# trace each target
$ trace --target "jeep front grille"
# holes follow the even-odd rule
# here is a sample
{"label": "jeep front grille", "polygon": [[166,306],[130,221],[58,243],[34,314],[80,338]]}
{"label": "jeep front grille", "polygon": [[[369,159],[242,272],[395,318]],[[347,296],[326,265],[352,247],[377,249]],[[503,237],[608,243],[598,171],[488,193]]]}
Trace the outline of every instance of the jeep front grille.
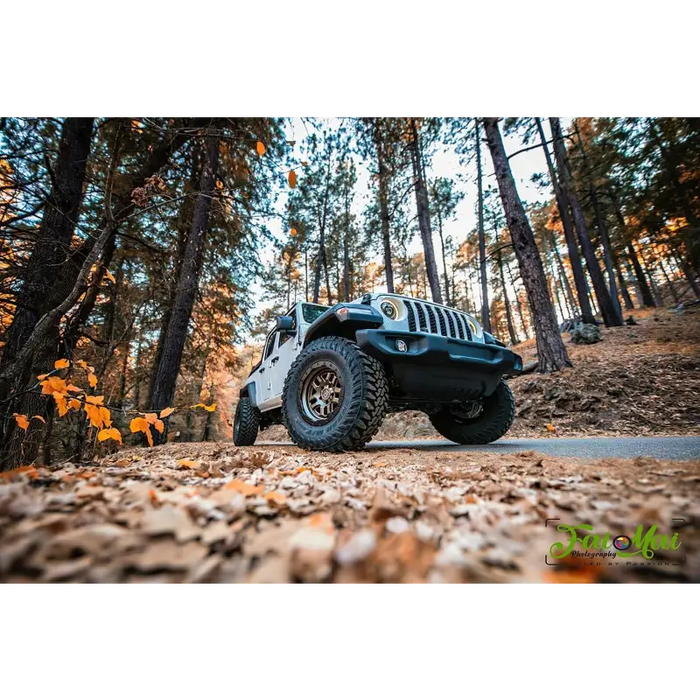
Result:
{"label": "jeep front grille", "polygon": [[473,337],[465,314],[435,305],[418,301],[403,299],[407,309],[409,331],[416,331],[471,341]]}

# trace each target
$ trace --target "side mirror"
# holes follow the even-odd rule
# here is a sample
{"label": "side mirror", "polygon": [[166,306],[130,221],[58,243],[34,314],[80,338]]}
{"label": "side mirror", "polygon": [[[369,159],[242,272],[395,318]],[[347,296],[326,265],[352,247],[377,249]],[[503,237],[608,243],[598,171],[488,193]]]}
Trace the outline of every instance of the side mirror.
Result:
{"label": "side mirror", "polygon": [[283,331],[287,333],[292,335],[296,334],[296,330],[293,328],[294,320],[292,316],[278,316],[276,321],[275,332]]}

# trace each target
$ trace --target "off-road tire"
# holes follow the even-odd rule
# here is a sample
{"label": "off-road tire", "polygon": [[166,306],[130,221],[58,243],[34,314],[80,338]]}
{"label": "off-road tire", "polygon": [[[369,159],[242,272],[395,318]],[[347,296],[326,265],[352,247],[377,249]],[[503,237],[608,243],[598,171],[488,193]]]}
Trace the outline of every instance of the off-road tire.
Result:
{"label": "off-road tire", "polygon": [[429,416],[431,422],[435,429],[446,438],[456,443],[468,445],[487,444],[493,442],[501,437],[508,431],[512,424],[515,416],[515,401],[511,389],[505,382],[501,381],[494,392],[490,396],[483,398],[483,407],[481,411],[475,418],[467,419],[458,419],[447,407],[439,412]]}
{"label": "off-road tire", "polygon": [[254,444],[258,433],[260,418],[260,412],[258,408],[252,405],[249,397],[242,397],[238,403],[234,419],[233,436],[234,444],[238,446],[249,446]]}
{"label": "off-road tire", "polygon": [[[299,355],[292,365],[285,379],[282,410],[283,422],[295,444],[305,449],[335,452],[358,449],[365,445],[379,429],[388,409],[389,389],[385,371],[379,362],[366,354],[352,341],[340,337],[330,336],[313,341]],[[300,404],[302,377],[310,366],[321,362],[326,363],[337,372],[342,381],[343,394],[341,404],[337,411],[326,423],[314,424],[305,416]]]}

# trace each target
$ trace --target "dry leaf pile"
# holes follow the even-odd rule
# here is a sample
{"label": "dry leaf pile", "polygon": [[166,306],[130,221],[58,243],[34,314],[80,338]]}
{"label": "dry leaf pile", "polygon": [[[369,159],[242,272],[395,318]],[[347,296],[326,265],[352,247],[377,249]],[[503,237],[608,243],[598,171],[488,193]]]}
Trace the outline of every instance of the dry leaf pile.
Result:
{"label": "dry leaf pile", "polygon": [[[340,455],[307,453],[295,448],[255,449],[210,442],[124,450],[89,467],[65,464],[52,468],[27,467],[0,477],[0,581],[169,582],[499,582],[542,581],[700,581],[700,462],[662,462],[646,459],[590,462],[549,458],[530,452],[513,455],[368,450]],[[556,568],[545,566],[544,556],[555,539],[543,521],[558,517],[568,523],[589,523],[612,534],[633,534],[639,522],[661,523],[680,516],[687,520],[681,532],[682,550],[657,554],[658,565],[649,567],[582,567],[571,560]]]}

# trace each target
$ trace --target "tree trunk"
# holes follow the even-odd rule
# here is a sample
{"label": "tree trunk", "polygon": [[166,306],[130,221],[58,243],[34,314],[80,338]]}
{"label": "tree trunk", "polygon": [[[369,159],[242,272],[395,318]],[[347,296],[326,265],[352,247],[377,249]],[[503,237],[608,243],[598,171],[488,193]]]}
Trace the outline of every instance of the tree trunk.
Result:
{"label": "tree trunk", "polygon": [[614,259],[614,264],[616,271],[625,308],[628,311],[634,309],[634,305],[630,295],[628,287],[626,282],[619,261],[619,259],[616,255]]}
{"label": "tree trunk", "polygon": [[410,118],[409,125],[411,132],[411,139],[410,146],[413,169],[418,221],[423,246],[426,272],[431,291],[432,300],[436,303],[442,304],[443,302],[437,269],[432,238],[428,196],[425,177],[423,169],[418,130],[416,125],[415,118]]}
{"label": "tree trunk", "polygon": [[[147,405],[150,405],[155,387],[156,370],[160,364],[165,340],[173,309],[175,305],[175,297],[177,289],[177,282],[180,277],[183,259],[192,223],[192,214],[193,208],[190,197],[183,200],[178,213],[177,228],[177,243],[171,272],[163,275],[167,289],[167,301],[163,310],[155,355],[152,366],[151,380],[149,388]],[[201,156],[201,149],[197,143],[194,149],[189,177],[188,188],[189,193],[196,193],[197,191],[202,168],[200,160]]]}
{"label": "tree trunk", "polygon": [[516,286],[516,281],[509,263],[506,262],[506,269],[510,282],[515,294],[516,307],[525,338],[527,340],[529,336],[528,330],[525,321],[520,295]]}
{"label": "tree trunk", "polygon": [[622,325],[621,313],[615,307],[599,266],[590,238],[584,214],[574,187],[569,167],[568,158],[558,118],[549,117],[554,137],[555,153],[560,176],[560,184],[569,201],[575,226],[577,231],[582,250],[593,286],[598,306],[606,326],[618,326]]}
{"label": "tree trunk", "polygon": [[587,177],[589,186],[589,194],[594,210],[598,229],[600,233],[600,238],[603,249],[604,261],[609,283],[609,288],[611,299],[618,315],[622,318],[622,310],[620,306],[615,278],[613,254],[612,248],[608,233],[607,223],[603,214],[594,184],[594,180],[588,163],[588,159],[577,123],[574,120],[574,128]]}
{"label": "tree trunk", "polygon": [[667,272],[663,264],[661,257],[659,257],[659,266],[663,275],[665,279],[670,292],[676,306],[680,305],[680,299],[674,286],[672,281]]}
{"label": "tree trunk", "polygon": [[[578,311],[571,286],[559,252],[556,239],[553,231],[549,230],[549,243],[554,253],[561,282],[564,289],[567,302],[567,307],[570,311],[572,318],[577,315]],[[584,290],[585,288],[585,277],[584,279]],[[586,301],[588,299],[586,293]],[[592,310],[591,315],[592,318]]]}
{"label": "tree trunk", "polygon": [[[159,411],[172,405],[188,328],[198,288],[202,262],[203,247],[208,227],[210,210],[214,193],[219,154],[218,136],[212,133],[207,136],[204,160],[200,179],[199,190],[193,213],[191,231],[185,248],[180,275],[177,285],[173,309],[165,338],[160,362],[155,374],[154,389],[151,399],[151,409]],[[159,443],[164,442],[166,435],[155,432],[154,439]]]}
{"label": "tree trunk", "polygon": [[[66,119],[63,127],[58,157],[52,179],[52,190],[46,203],[37,241],[29,261],[15,317],[7,335],[8,341],[0,366],[0,398],[9,397],[3,404],[3,419],[0,423],[0,470],[32,462],[38,456],[42,433],[50,435],[50,427],[32,420],[28,429],[22,433],[17,427],[12,414],[47,415],[47,398],[34,392],[23,393],[12,400],[13,394],[30,389],[36,384],[36,375],[50,371],[59,353],[59,324],[61,319],[78,300],[81,291],[76,289],[56,309],[51,305],[52,293],[68,258],[73,234],[82,202],[87,159],[89,154],[93,119]],[[108,231],[104,230],[97,239],[98,251],[102,249]],[[90,269],[80,270],[80,284],[84,283]],[[111,189],[113,169],[110,165],[108,180]]]}
{"label": "tree trunk", "polygon": [[502,289],[506,315],[507,324],[511,345],[515,345],[518,341],[514,327],[506,285],[504,272],[501,252],[499,251],[497,260],[498,264],[501,284]]}
{"label": "tree trunk", "polygon": [[29,337],[39,319],[47,310],[47,300],[67,258],[83,198],[85,176],[92,135],[94,119],[68,118],[63,123],[58,155],[53,170],[53,186],[46,202],[37,238],[31,253],[17,300],[16,312],[6,333],[0,369],[15,359],[19,350]]}
{"label": "tree trunk", "polygon": [[593,312],[588,297],[588,292],[584,273],[577,244],[573,224],[570,216],[568,198],[556,174],[540,119],[536,118],[537,127],[548,168],[549,174],[563,227],[568,253],[574,279],[575,288],[582,319],[584,323],[595,323]]}
{"label": "tree trunk", "polygon": [[387,288],[388,293],[394,293],[394,283],[390,235],[390,218],[388,206],[388,194],[389,170],[386,163],[383,144],[379,125],[375,119],[374,126],[374,137],[377,154],[378,168],[378,180],[379,203],[382,237],[385,272]]}
{"label": "tree trunk", "polygon": [[481,140],[480,135],[479,120],[475,118],[475,129],[478,195],[478,230],[479,252],[479,269],[482,301],[481,314],[481,320],[483,328],[487,332],[491,332],[490,309],[488,297],[487,264],[486,266],[486,247],[484,217],[483,186],[483,177],[481,157]]}
{"label": "tree trunk", "polygon": [[499,188],[505,214],[528,298],[534,321],[538,358],[538,371],[542,373],[557,371],[571,365],[566,348],[560,334],[553,306],[548,293],[546,279],[541,258],[537,249],[533,233],[518,194],[503,144],[497,118],[485,118],[483,122]]}
{"label": "tree trunk", "polygon": [[348,303],[350,300],[351,287],[350,282],[350,261],[348,239],[347,231],[343,240],[343,277],[344,299]]}
{"label": "tree trunk", "polygon": [[438,221],[438,229],[441,246],[441,252],[443,264],[445,291],[445,302],[449,307],[450,303],[450,295],[448,271],[446,259],[445,246],[442,225],[442,217],[439,208],[437,213]]}
{"label": "tree trunk", "polygon": [[645,274],[635,250],[633,244],[629,243],[627,247],[629,258],[632,263],[637,283],[641,293],[643,305],[652,309],[657,306],[656,302],[653,296]]}

